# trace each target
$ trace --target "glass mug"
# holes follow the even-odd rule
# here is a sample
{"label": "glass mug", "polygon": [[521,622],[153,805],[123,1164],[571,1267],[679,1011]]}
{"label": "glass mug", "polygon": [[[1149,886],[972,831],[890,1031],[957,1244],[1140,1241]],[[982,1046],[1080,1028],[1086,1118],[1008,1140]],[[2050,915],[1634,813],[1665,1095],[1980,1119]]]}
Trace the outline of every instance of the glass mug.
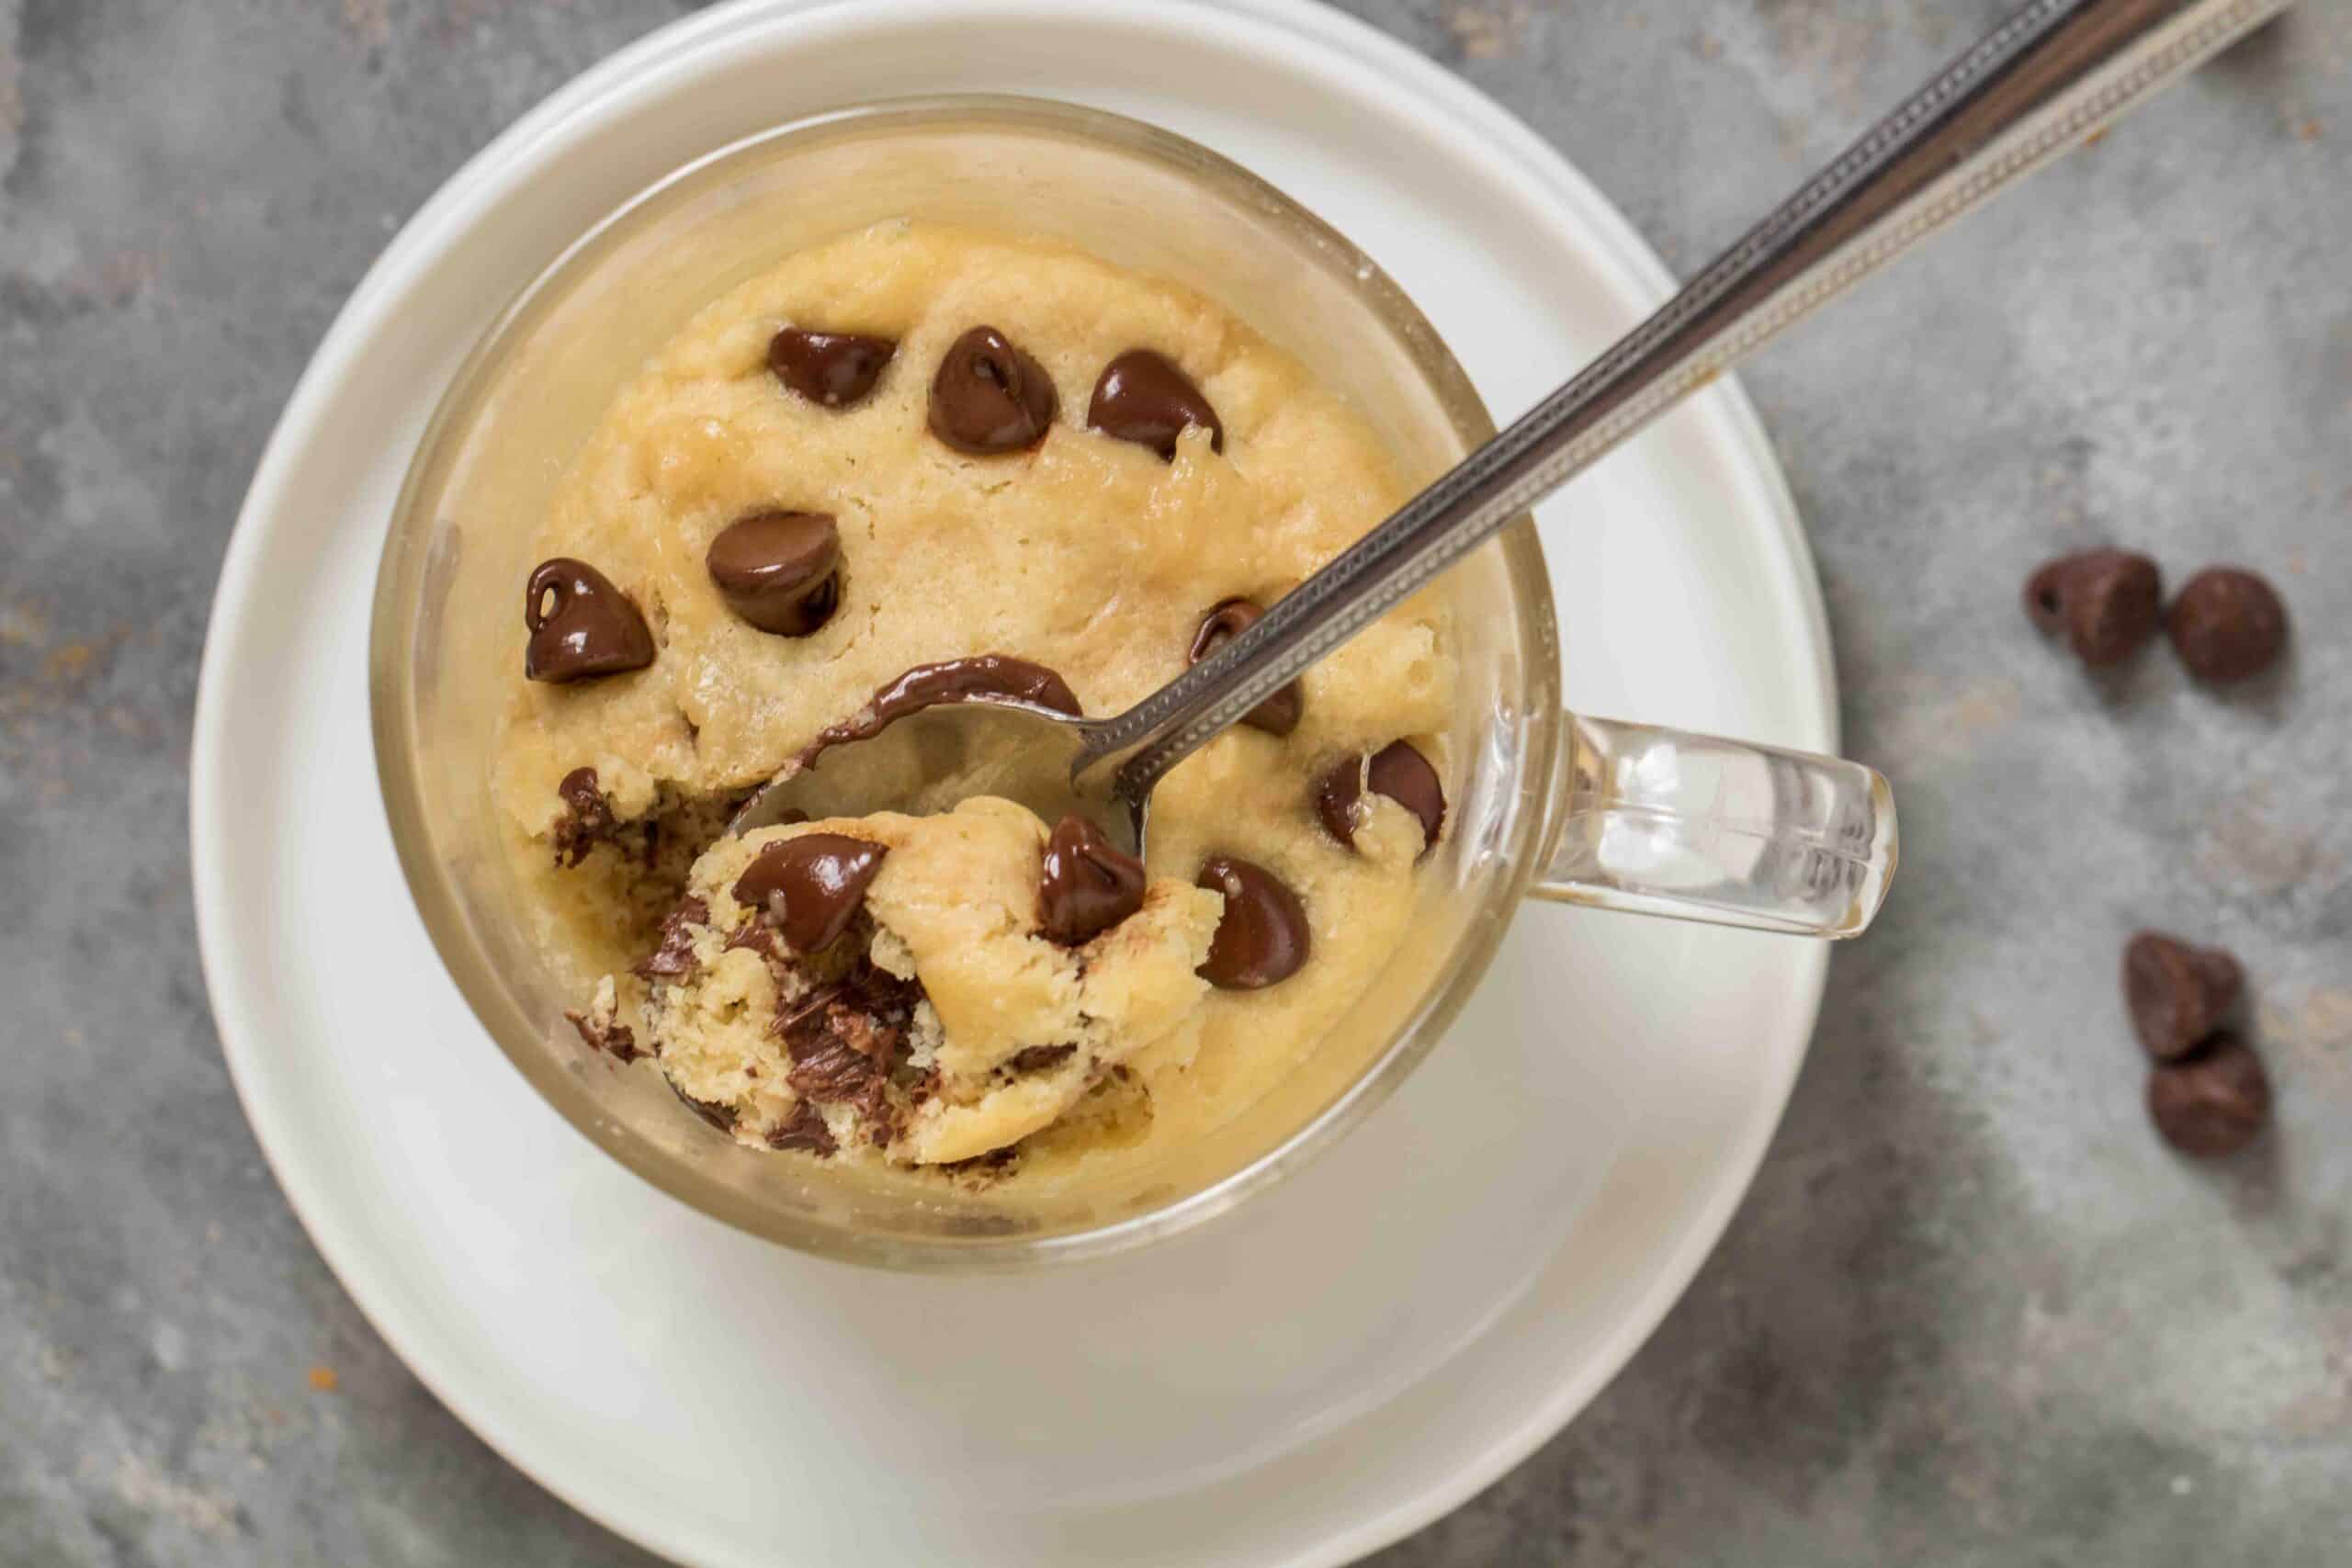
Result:
{"label": "glass mug", "polygon": [[692,1207],[786,1245],[856,1262],[915,1269],[999,1269],[1115,1251],[1188,1228],[1271,1185],[1363,1118],[1428,1054],[1483,975],[1516,908],[1526,896],[1817,936],[1853,935],[1874,914],[1895,861],[1894,811],[1883,779],[1852,763],[1564,713],[1553,605],[1536,535],[1525,517],[1451,570],[1460,668],[1449,831],[1418,876],[1416,933],[1298,1069],[1207,1137],[1108,1183],[1030,1195],[1016,1183],[978,1193],[747,1150],[712,1133],[649,1069],[622,1069],[585,1050],[564,1017],[605,971],[548,937],[491,796],[489,767],[503,683],[481,676],[503,657],[533,529],[567,460],[621,383],[700,307],[788,253],[874,221],[911,215],[1043,234],[1198,290],[1298,357],[1368,417],[1408,478],[1425,483],[1494,431],[1460,366],[1402,292],[1343,237],[1248,172],[1166,131],[1093,110],[1015,98],[966,97],[880,105],[798,121],[708,156],[641,195],[571,248],[494,323],[444,396],[406,479],[381,560],[371,623],[370,686],[378,763],[397,852],[431,940],[474,1011],[524,1077],[588,1139]]}

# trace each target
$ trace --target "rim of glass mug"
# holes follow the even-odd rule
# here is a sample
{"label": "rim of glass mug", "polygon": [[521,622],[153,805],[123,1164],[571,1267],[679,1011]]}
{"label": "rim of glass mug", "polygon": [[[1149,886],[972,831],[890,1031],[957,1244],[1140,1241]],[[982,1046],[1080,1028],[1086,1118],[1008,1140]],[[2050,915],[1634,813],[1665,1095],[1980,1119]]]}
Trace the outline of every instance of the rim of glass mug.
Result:
{"label": "rim of glass mug", "polygon": [[[1168,173],[1290,238],[1290,265],[1304,263],[1346,288],[1388,333],[1464,450],[1492,434],[1493,423],[1467,378],[1418,308],[1375,264],[1331,226],[1248,170],[1175,134],[1125,117],[1065,104],[988,94],[882,101],[795,120],[719,148],[665,176],[618,207],[562,252],[494,318],[438,401],[404,481],[379,571],[370,625],[370,700],[378,767],[398,858],[432,942],[478,1020],[526,1078],[579,1132],[639,1175],[695,1208],[782,1244],[851,1261],[916,1269],[1009,1269],[1124,1250],[1200,1224],[1306,1163],[1385,1099],[1434,1044],[1483,974],[1506,928],[1499,919],[1472,922],[1416,1007],[1395,1021],[1387,1044],[1313,1116],[1222,1178],[1159,1207],[1050,1234],[912,1236],[849,1229],[745,1200],[743,1193],[611,1114],[548,1048],[547,1021],[529,1018],[490,958],[434,832],[414,748],[418,660],[431,661],[415,609],[430,575],[449,570],[426,527],[411,525],[458,442],[492,396],[514,344],[559,304],[566,286],[753,160],[843,132],[969,125],[1089,142]],[[1557,643],[1547,580],[1532,523],[1522,517],[1497,538],[1535,656],[1523,673],[1530,712],[1557,705]],[[1553,829],[1545,808],[1558,727],[1539,723],[1517,778],[1523,795],[1503,841],[1484,846],[1486,861],[1503,867],[1503,907],[1518,904]]]}

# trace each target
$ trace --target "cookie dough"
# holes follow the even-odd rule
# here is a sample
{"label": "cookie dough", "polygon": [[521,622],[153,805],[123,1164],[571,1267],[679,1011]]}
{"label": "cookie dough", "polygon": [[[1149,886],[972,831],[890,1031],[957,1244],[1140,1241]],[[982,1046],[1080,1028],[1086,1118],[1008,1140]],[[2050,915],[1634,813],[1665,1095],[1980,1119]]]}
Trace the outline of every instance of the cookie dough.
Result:
{"label": "cookie dough", "polygon": [[[1442,833],[1453,680],[1452,615],[1440,589],[1403,604],[1172,773],[1157,790],[1141,908],[1082,944],[1046,935],[1038,882],[1053,826],[1004,801],[977,800],[931,818],[870,814],[722,840],[718,828],[743,796],[912,668],[990,654],[1046,669],[1086,714],[1114,713],[1177,674],[1394,510],[1408,490],[1364,421],[1296,362],[1203,298],[1068,248],[948,225],[894,221],[789,257],[704,309],[621,389],[574,459],[537,533],[527,615],[517,618],[492,785],[542,939],[588,979],[578,1017],[583,1037],[671,1084],[740,1140],[808,1156],[946,1168],[990,1156],[1007,1179],[1046,1179],[1102,1159],[1147,1158],[1228,1120],[1297,1065],[1410,935],[1417,864]],[[823,832],[883,848],[859,909],[825,953],[770,955],[781,913],[736,900],[732,888],[763,848]],[[794,1088],[793,1028],[861,1043],[883,1083],[864,1100]],[[777,1021],[826,986],[839,987],[820,1028]],[[1269,920],[1283,953],[1239,952]]]}

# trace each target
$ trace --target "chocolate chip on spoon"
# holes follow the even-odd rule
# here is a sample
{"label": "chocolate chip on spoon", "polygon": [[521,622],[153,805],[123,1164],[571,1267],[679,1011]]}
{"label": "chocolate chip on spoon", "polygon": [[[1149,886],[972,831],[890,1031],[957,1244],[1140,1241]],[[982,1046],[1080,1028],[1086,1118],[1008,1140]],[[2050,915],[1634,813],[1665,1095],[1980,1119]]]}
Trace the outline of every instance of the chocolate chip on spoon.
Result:
{"label": "chocolate chip on spoon", "polygon": [[2199,948],[2161,933],[2142,931],[2133,937],[2125,950],[2122,976],[2127,1005],[2138,1035],[2152,1056],[2165,1062],[2184,1056],[2213,1032],[2243,988],[2243,970],[2233,955],[2218,948]]}
{"label": "chocolate chip on spoon", "polygon": [[786,388],[831,410],[847,409],[870,396],[882,372],[895,355],[898,345],[894,340],[864,334],[820,333],[787,326],[775,333],[769,344],[768,359],[772,372]]}
{"label": "chocolate chip on spoon", "polygon": [[[1199,625],[1189,655],[1189,665],[1201,663],[1261,618],[1265,612],[1257,603],[1243,596],[1225,600],[1213,606]],[[1240,723],[1278,737],[1289,735],[1297,727],[1303,713],[1303,689],[1296,680],[1287,683],[1244,716]]]}
{"label": "chocolate chip on spoon", "polygon": [[1442,783],[1430,761],[1408,742],[1399,739],[1366,759],[1360,754],[1344,759],[1325,774],[1315,794],[1317,814],[1326,828],[1340,841],[1351,847],[1362,823],[1361,800],[1367,789],[1394,800],[1419,819],[1424,834],[1423,853],[1438,840],[1447,809]]}
{"label": "chocolate chip on spoon", "polygon": [[928,422],[933,434],[950,446],[975,455],[994,455],[1033,447],[1043,440],[1059,406],[1054,382],[1040,364],[991,326],[977,326],[965,333],[950,346],[939,367],[930,390]]}
{"label": "chocolate chip on spoon", "polygon": [[2219,1157],[2233,1154],[2250,1144],[2267,1120],[2271,1100],[2270,1088],[2258,1056],[2233,1036],[2226,1033],[2215,1037],[2206,1048],[2178,1062],[2155,1065],[2147,1085],[2147,1111],[2161,1134],[2179,1151],[2196,1157]]}
{"label": "chocolate chip on spoon", "polygon": [[653,638],[638,606],[594,567],[569,558],[553,558],[538,565],[526,584],[525,622],[530,633],[526,653],[526,676],[532,681],[560,683],[629,671],[650,666],[657,654]]}
{"label": "chocolate chip on spoon", "polygon": [[1223,429],[1216,412],[1195,383],[1170,359],[1151,350],[1137,348],[1120,354],[1103,369],[1093,390],[1087,420],[1089,426],[1116,439],[1136,443],[1153,449],[1165,460],[1172,460],[1181,434],[1190,425],[1207,428],[1213,451],[1223,452]]}
{"label": "chocolate chip on spoon", "polygon": [[1040,890],[1041,925],[1047,938],[1066,945],[1080,945],[1133,915],[1142,906],[1148,875],[1143,862],[1118,850],[1100,829],[1080,814],[1066,814],[1053,829],[1041,858]]}
{"label": "chocolate chip on spoon", "polygon": [[2210,683],[2228,683],[2257,674],[2274,664],[2283,649],[2287,633],[2286,611],[2278,594],[2264,578],[2238,568],[2218,567],[2199,571],[2183,586],[2165,614],[2165,629],[2177,653],[2195,678]]}
{"label": "chocolate chip on spoon", "polygon": [[738,901],[767,914],[777,926],[788,948],[798,953],[813,953],[829,945],[847,929],[888,852],[886,846],[840,834],[811,833],[771,843],[762,850],[734,884],[730,893]]}
{"label": "chocolate chip on spoon", "polygon": [[1206,960],[1196,972],[1221,989],[1254,989],[1272,986],[1294,975],[1306,961],[1310,949],[1310,931],[1303,905],[1293,891],[1264,867],[1238,857],[1219,855],[1204,861],[1195,885],[1222,894],[1226,904]]}
{"label": "chocolate chip on spoon", "polygon": [[744,516],[720,531],[707,550],[706,564],[710,578],[737,616],[761,630],[786,637],[806,637],[820,629],[836,610],[840,598],[842,553],[836,520],[828,513],[768,509]]}
{"label": "chocolate chip on spoon", "polygon": [[2134,652],[2153,636],[2161,616],[2161,580],[2155,562],[2144,556],[2114,549],[2099,549],[2050,560],[2033,573],[2025,589],[2026,612],[2045,633],[2064,632],[2077,658],[2089,666],[2110,666]]}

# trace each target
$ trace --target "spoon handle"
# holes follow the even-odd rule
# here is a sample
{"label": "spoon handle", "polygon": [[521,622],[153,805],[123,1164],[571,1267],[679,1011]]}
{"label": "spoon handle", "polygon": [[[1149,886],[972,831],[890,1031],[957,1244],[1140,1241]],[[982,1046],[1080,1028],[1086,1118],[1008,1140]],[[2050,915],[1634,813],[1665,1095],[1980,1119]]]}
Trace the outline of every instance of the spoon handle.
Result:
{"label": "spoon handle", "polygon": [[1819,172],[1625,338],[1286,596],[1221,650],[1121,715],[1096,722],[1074,773],[1114,761],[1119,794],[1138,802],[1168,770],[1582,469],[1748,353],[2011,182],[2052,160],[2280,10],[2287,0],[2031,0]]}

